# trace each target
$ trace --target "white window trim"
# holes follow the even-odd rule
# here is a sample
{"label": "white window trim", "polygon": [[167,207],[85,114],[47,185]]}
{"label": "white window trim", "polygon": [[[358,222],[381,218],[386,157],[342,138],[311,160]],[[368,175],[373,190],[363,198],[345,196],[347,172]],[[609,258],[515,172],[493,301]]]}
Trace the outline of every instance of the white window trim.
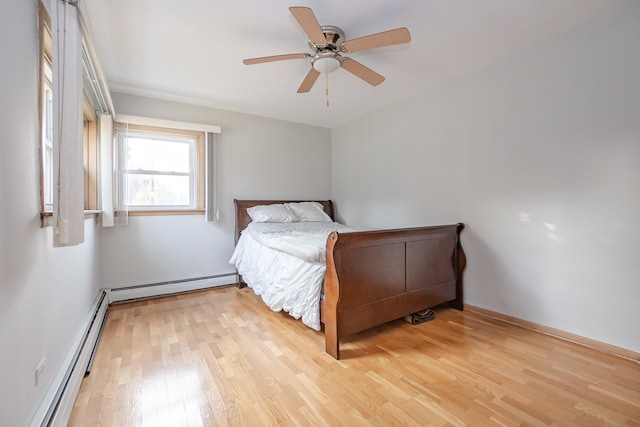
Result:
{"label": "white window trim", "polygon": [[221,127],[219,126],[194,123],[168,120],[158,119],[146,117],[120,114],[116,114],[116,122],[147,126],[170,128],[171,129],[178,129],[194,131],[217,133],[221,133]]}

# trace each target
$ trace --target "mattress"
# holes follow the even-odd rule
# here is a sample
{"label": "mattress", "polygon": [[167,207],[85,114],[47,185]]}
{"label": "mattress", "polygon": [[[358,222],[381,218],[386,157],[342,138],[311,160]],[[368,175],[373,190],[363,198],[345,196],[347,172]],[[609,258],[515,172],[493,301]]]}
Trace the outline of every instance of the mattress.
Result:
{"label": "mattress", "polygon": [[326,238],[334,230],[342,233],[357,230],[335,222],[260,223],[252,222],[242,233],[230,260],[249,287],[274,311],[284,311],[313,329],[320,330],[320,300],[324,275],[326,267]]}

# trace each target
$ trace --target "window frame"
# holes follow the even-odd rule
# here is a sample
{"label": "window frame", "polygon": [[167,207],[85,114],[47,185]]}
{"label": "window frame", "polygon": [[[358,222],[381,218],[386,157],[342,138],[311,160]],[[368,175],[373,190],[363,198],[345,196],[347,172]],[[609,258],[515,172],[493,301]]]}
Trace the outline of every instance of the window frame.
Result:
{"label": "window frame", "polygon": [[[194,178],[190,182],[190,196],[194,199],[192,205],[185,207],[176,207],[164,205],[152,206],[154,205],[142,206],[127,206],[126,209],[129,216],[185,215],[199,215],[205,213],[205,141],[206,133],[203,131],[147,125],[124,123],[120,122],[120,127],[126,127],[128,132],[154,135],[152,134],[166,135],[170,137],[183,137],[194,138],[195,147],[192,154],[193,158],[193,169],[188,174]],[[117,140],[119,154],[122,149],[122,141],[123,135],[118,135]],[[123,190],[124,180],[118,183],[120,187],[119,194],[127,194]],[[122,177],[122,167],[117,175]],[[117,128],[118,122],[113,122]],[[157,175],[167,175],[160,172]]]}
{"label": "window frame", "polygon": [[[48,87],[52,93],[53,87],[52,80],[49,76],[52,72],[52,47],[51,20],[43,4],[39,1],[38,6],[39,28],[39,82],[38,86],[39,124],[39,133],[38,144],[39,148],[40,182],[40,200],[41,208],[42,226],[52,224],[45,224],[45,217],[47,216],[51,219],[52,214],[53,190],[52,176],[48,179],[48,175],[53,175],[46,172],[51,168],[52,162],[45,161],[47,155],[46,140],[52,126],[52,111],[48,110],[46,91]],[[48,186],[51,192],[50,198],[48,201],[45,189]],[[46,168],[48,164],[50,168]]]}

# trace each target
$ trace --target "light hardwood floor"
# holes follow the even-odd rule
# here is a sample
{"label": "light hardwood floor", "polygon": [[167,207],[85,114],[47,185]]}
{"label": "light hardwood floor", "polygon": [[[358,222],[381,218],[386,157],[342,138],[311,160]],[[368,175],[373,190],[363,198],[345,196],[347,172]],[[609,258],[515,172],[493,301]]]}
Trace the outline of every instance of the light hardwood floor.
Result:
{"label": "light hardwood floor", "polygon": [[270,311],[251,290],[230,287],[111,306],[91,374],[84,379],[70,421],[70,426],[260,426],[264,425],[377,426],[403,425],[504,426],[599,426],[603,425],[640,426],[640,364],[474,314],[439,308],[434,321],[414,326],[399,320],[351,337],[342,344],[340,362],[324,353],[324,334],[312,330],[287,315]]}

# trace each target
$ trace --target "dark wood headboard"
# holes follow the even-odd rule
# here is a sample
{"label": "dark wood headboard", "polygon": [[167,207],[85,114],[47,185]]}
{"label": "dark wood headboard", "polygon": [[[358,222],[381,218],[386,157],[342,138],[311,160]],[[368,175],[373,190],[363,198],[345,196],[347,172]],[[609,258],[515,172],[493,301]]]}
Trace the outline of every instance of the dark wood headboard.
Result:
{"label": "dark wood headboard", "polygon": [[[245,229],[251,221],[251,219],[246,210],[251,207],[261,205],[278,204],[300,202],[307,201],[309,200],[242,200],[234,199],[235,210],[236,214],[235,233],[235,243],[237,244],[241,231]],[[333,201],[329,200],[324,200],[322,201],[314,201],[322,204],[325,212],[335,221]]]}

